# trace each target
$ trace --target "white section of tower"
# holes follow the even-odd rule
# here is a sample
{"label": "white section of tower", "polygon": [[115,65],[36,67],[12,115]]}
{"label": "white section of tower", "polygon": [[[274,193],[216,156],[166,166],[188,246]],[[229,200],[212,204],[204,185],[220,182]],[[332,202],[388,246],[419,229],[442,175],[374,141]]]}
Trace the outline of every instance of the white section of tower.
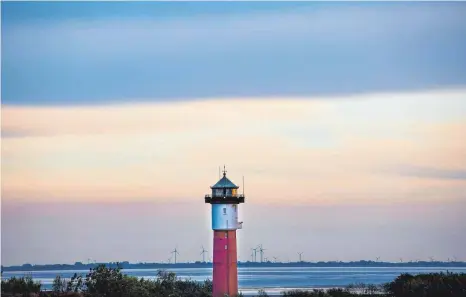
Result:
{"label": "white section of tower", "polygon": [[241,229],[242,222],[238,222],[238,204],[212,204],[212,230],[232,230]]}

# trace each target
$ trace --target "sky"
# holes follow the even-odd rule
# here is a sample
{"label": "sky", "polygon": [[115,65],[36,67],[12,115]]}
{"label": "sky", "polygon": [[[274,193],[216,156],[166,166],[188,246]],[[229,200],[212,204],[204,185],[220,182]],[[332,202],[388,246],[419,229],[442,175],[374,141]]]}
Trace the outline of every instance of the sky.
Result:
{"label": "sky", "polygon": [[2,120],[1,265],[87,262],[89,258],[97,261],[166,262],[175,246],[180,251],[178,261],[201,260],[201,245],[212,254],[210,206],[204,203],[204,196],[218,180],[218,167],[226,164],[227,176],[243,190],[247,200],[239,210],[244,229],[238,231],[239,260],[250,260],[251,248],[263,244],[266,257],[287,261],[298,261],[297,252],[304,252],[302,260],[315,261],[379,259],[387,261],[454,258],[466,261],[466,215],[466,23],[465,3],[348,3],[274,3],[62,2],[2,2],[1,73]]}

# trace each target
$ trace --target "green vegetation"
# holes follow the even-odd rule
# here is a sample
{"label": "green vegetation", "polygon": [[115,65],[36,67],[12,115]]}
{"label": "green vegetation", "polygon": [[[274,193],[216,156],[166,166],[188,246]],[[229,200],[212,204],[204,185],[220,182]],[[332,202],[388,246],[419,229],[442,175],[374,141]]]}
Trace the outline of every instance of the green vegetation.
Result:
{"label": "green vegetation", "polygon": [[57,296],[109,297],[182,297],[186,296],[199,297],[211,297],[212,287],[211,281],[205,281],[202,283],[190,280],[179,280],[174,273],[161,271],[160,270],[155,280],[149,280],[141,279],[123,274],[119,267],[113,268],[106,267],[104,264],[90,270],[90,272],[84,277],[76,274],[69,280],[63,279],[58,275],[53,282],[52,291],[48,292],[40,290],[41,286],[39,282],[33,282],[31,277],[16,278],[12,278],[2,281],[1,291],[3,296],[31,296],[30,293],[37,293],[41,296],[46,296],[53,297]]}
{"label": "green vegetation", "polygon": [[367,285],[362,283],[348,286],[346,289],[315,290],[311,291],[295,290],[282,293],[283,297],[350,297],[354,296],[363,297],[451,297],[466,297],[466,273],[430,273],[416,275],[402,274],[393,281],[382,285],[377,286],[371,284]]}
{"label": "green vegetation", "polygon": [[13,277],[5,281],[2,278],[1,287],[1,292],[3,296],[6,292],[15,295],[19,295],[28,296],[32,293],[39,293],[42,285],[38,282],[33,281],[31,274],[26,276],[17,278]]}
{"label": "green vegetation", "polygon": [[403,274],[399,276],[393,281],[383,286],[385,290],[389,296],[404,297],[415,297],[419,296],[428,297],[446,296],[455,297],[466,296],[466,273],[432,273],[428,274],[422,274],[414,276],[409,274]]}
{"label": "green vegetation", "polygon": [[[59,276],[54,280],[52,291],[41,291],[41,283],[33,281],[32,276],[2,280],[1,287],[2,296],[74,297],[212,297],[212,281],[197,282],[190,280],[179,280],[173,272],[159,271],[156,279],[152,280],[141,279],[123,274],[120,267],[108,267],[100,264],[97,268],[92,268],[86,276],[76,274],[70,279],[64,279]],[[338,289],[303,291],[305,290],[292,290],[281,294],[285,297],[351,297],[355,296],[362,297],[466,297],[466,273],[432,273],[418,275],[402,274],[393,281],[379,286],[361,283]],[[261,290],[255,296],[268,296],[265,291]]]}

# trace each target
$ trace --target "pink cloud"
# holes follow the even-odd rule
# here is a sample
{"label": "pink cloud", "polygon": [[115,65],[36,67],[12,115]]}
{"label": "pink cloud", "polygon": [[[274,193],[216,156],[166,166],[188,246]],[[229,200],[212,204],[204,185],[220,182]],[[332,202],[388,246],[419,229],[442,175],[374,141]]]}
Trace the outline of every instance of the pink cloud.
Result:
{"label": "pink cloud", "polygon": [[[201,101],[188,103],[56,108],[4,107],[4,126],[11,131],[29,131],[30,135],[22,137],[10,137],[2,139],[3,183],[2,195],[7,199],[50,201],[185,201],[208,192],[208,187],[216,181],[218,166],[226,163],[233,180],[240,184],[242,175],[246,176],[247,192],[259,203],[281,203],[284,196],[289,203],[313,204],[343,203],[348,200],[358,203],[397,201],[401,202],[409,197],[422,200],[459,199],[456,194],[465,190],[465,181],[437,178],[423,179],[384,172],[391,166],[408,165],[453,170],[466,167],[466,142],[459,136],[466,128],[466,121],[455,118],[458,113],[455,104],[450,108],[444,102],[442,118],[437,118],[430,110],[418,112],[422,115],[416,123],[417,111],[405,107],[405,113],[411,112],[409,120],[391,121],[391,112],[366,123],[358,117],[379,104],[381,109],[395,109],[387,96],[373,95],[343,102],[278,99],[269,101],[251,100]],[[421,103],[424,97],[434,100],[431,94],[404,95],[412,106],[417,99]],[[337,140],[334,144],[323,147],[319,145],[325,135]],[[384,132],[376,138],[372,133],[382,126]]]}

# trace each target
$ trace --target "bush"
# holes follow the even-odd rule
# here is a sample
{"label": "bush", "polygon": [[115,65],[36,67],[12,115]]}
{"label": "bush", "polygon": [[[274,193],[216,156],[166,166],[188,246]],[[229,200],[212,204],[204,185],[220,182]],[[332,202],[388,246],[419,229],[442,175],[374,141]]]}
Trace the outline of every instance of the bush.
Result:
{"label": "bush", "polygon": [[257,297],[268,297],[269,295],[262,289],[261,288],[258,292]]}
{"label": "bush", "polygon": [[[139,279],[122,273],[119,266],[115,267],[108,267],[101,265],[90,270],[85,277],[76,274],[69,280],[63,279],[60,275],[55,278],[52,292],[40,292],[41,285],[39,282],[34,282],[31,276],[17,278],[13,277],[7,280],[2,280],[1,295],[16,296],[20,295],[25,296],[40,293],[39,297],[182,297],[212,297],[212,282],[208,280],[201,282],[178,279],[175,274],[171,272],[159,271],[155,280]],[[314,290],[310,291],[300,290],[293,290],[281,293],[283,297],[367,297],[371,296],[384,297],[466,297],[466,273],[432,273],[418,275],[402,274],[393,281],[382,286],[361,283],[348,286],[344,289]],[[266,291],[260,290],[256,296],[267,297]],[[236,296],[243,296],[241,293]]]}
{"label": "bush", "polygon": [[67,284],[65,279],[62,279],[60,275],[57,275],[54,280],[52,286],[52,291],[56,294],[62,293],[65,292],[65,291]]}
{"label": "bush", "polygon": [[466,273],[438,273],[422,274],[414,276],[409,274],[403,274],[399,276],[393,281],[385,285],[384,287],[389,296],[400,297],[416,297],[420,296],[425,297],[448,297],[462,297],[466,296]]}
{"label": "bush", "polygon": [[28,296],[32,293],[39,293],[41,288],[41,283],[33,281],[31,274],[26,276],[17,278],[13,277],[6,280],[1,280],[1,290],[2,294],[8,293],[15,294],[20,294],[24,296]]}
{"label": "bush", "polygon": [[287,297],[328,297],[328,295],[322,290],[316,290],[316,289],[311,291],[301,290],[292,290],[285,292],[282,293],[282,296]]}
{"label": "bush", "polygon": [[202,283],[190,280],[181,280],[177,278],[175,274],[171,272],[159,271],[156,280],[147,280],[121,274],[120,267],[114,268],[108,268],[102,265],[92,270],[86,277],[84,284],[85,289],[83,291],[86,296],[93,297],[172,297],[182,297],[186,296],[199,297],[211,297],[212,287],[211,281],[205,281]]}
{"label": "bush", "polygon": [[337,289],[330,289],[326,292],[327,296],[332,297],[348,297],[355,296],[355,294],[353,294],[347,289],[335,288]]}

